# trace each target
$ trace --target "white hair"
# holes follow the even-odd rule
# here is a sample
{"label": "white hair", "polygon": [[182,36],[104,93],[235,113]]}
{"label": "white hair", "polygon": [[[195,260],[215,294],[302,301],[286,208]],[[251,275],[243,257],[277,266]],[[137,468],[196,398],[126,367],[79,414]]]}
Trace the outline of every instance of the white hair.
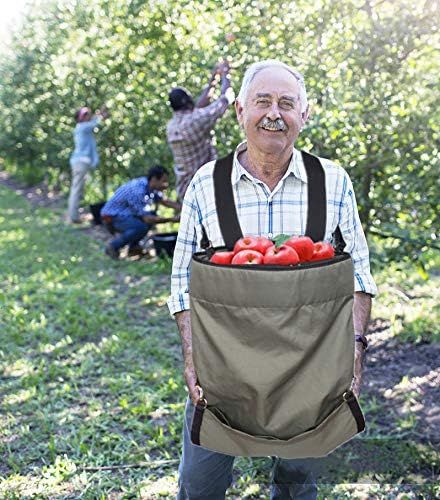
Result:
{"label": "white hair", "polygon": [[246,101],[250,85],[257,73],[266,68],[280,68],[284,69],[293,75],[299,83],[300,91],[301,112],[304,113],[307,109],[308,105],[307,94],[304,81],[304,78],[302,74],[290,66],[280,61],[272,59],[269,59],[254,63],[250,66],[249,66],[244,75],[239,93],[236,99],[242,103]]}

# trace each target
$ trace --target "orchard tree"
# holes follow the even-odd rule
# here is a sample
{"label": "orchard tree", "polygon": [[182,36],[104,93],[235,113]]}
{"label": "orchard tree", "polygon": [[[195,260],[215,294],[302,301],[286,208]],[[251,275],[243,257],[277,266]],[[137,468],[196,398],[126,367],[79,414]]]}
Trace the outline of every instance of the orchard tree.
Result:
{"label": "orchard tree", "polygon": [[[68,189],[68,160],[72,147],[73,112],[85,104],[95,109],[105,103],[112,115],[99,134],[101,163],[87,194],[88,201],[97,201],[126,179],[143,174],[153,162],[172,167],[172,158],[166,142],[166,124],[171,116],[167,98],[171,86],[183,85],[196,94],[202,90],[210,71],[219,59],[226,58],[231,62],[233,85],[237,91],[246,66],[257,60],[275,58],[295,66],[304,73],[312,108],[311,119],[300,137],[298,146],[338,162],[347,169],[354,183],[364,229],[368,233],[395,237],[385,258],[417,257],[428,246],[438,245],[433,228],[439,226],[438,146],[439,130],[437,79],[439,68],[434,49],[439,40],[437,18],[438,1],[418,2],[403,0],[325,0],[289,2],[270,0],[244,0],[167,2],[132,0],[47,1],[46,8],[32,9],[12,41],[10,53],[0,61],[0,117],[3,127],[0,137],[0,153],[4,166],[32,182],[45,178],[48,183]],[[232,108],[217,125],[216,133],[220,155],[229,152],[242,139]]]}

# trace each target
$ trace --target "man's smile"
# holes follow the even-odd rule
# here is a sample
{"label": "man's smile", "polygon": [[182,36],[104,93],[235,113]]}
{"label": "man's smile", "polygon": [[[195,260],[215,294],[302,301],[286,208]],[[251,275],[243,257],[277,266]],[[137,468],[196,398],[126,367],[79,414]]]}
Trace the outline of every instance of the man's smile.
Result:
{"label": "man's smile", "polygon": [[261,122],[258,127],[271,132],[283,132],[287,130],[287,126],[283,119],[279,118],[275,120],[270,120],[269,118],[265,117]]}

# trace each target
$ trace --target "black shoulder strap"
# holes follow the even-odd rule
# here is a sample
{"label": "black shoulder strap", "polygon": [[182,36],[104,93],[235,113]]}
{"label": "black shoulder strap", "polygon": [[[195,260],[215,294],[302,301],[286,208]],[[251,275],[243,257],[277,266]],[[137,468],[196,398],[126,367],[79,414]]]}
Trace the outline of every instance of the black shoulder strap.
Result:
{"label": "black shoulder strap", "polygon": [[308,210],[306,230],[305,235],[310,237],[315,242],[324,240],[326,225],[327,203],[326,196],[325,173],[323,168],[319,160],[316,156],[310,154],[303,151],[301,152],[308,179]]}
{"label": "black shoulder strap", "polygon": [[[318,158],[306,152],[301,151],[308,178],[308,216],[306,230],[306,235],[316,242],[324,239],[326,226],[327,203],[326,196],[325,171],[321,163]],[[339,226],[338,225],[332,236],[332,242],[337,253],[342,253],[346,245]]]}
{"label": "black shoulder strap", "polygon": [[332,243],[335,249],[336,253],[341,253],[343,252],[346,245],[346,244],[343,238],[339,225],[338,225],[335,231],[332,235]]}
{"label": "black shoulder strap", "polygon": [[216,161],[214,169],[214,187],[216,207],[220,229],[226,246],[229,250],[233,249],[235,242],[243,236],[237,214],[234,200],[231,180],[231,176],[233,164],[234,152],[226,157]]}

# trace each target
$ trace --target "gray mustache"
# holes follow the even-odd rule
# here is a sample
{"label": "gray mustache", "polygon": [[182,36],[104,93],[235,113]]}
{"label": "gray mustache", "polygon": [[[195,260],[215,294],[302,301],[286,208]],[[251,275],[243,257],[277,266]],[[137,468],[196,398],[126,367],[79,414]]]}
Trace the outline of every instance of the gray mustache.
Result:
{"label": "gray mustache", "polygon": [[284,121],[280,118],[277,119],[273,121],[266,117],[265,117],[260,124],[260,127],[265,128],[271,130],[279,131],[283,131],[287,129],[287,127]]}

